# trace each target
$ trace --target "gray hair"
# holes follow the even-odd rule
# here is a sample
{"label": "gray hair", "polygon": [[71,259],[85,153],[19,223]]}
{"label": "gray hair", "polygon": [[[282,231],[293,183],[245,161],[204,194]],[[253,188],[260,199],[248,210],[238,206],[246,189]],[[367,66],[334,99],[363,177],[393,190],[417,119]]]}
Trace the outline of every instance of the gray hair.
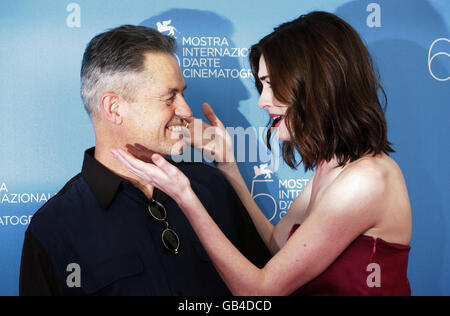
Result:
{"label": "gray hair", "polygon": [[100,34],[93,38],[89,43],[84,53],[81,71],[81,94],[85,108],[92,119],[101,113],[100,104],[100,100],[102,95],[107,92],[114,92],[131,102],[141,81],[137,80],[144,69],[145,53],[153,52],[156,53],[165,53],[173,55],[176,50],[176,42],[174,38],[162,34],[156,30],[151,28],[140,26],[125,25]]}

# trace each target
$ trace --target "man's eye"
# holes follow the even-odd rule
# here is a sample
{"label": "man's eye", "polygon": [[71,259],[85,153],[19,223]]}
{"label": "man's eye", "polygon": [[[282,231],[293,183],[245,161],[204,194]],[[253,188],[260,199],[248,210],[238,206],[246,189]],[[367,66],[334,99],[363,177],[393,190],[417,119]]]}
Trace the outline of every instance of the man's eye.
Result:
{"label": "man's eye", "polygon": [[171,105],[173,102],[175,98],[175,96],[173,96],[165,100],[166,104]]}

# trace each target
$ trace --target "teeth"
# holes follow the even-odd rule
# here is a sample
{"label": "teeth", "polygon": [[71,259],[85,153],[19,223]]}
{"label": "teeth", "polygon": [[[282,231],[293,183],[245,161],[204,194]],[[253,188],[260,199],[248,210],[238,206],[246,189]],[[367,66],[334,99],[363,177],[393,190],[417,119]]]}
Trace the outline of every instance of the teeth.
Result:
{"label": "teeth", "polygon": [[167,128],[169,129],[169,130],[173,132],[181,132],[182,130],[182,126],[171,126]]}

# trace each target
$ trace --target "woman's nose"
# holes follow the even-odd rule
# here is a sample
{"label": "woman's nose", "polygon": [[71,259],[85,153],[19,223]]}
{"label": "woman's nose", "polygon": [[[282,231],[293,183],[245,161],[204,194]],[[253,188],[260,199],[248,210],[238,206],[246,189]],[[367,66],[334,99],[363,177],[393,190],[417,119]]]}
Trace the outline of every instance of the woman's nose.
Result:
{"label": "woman's nose", "polygon": [[258,104],[259,107],[264,110],[268,110],[270,107],[270,106],[263,102],[259,101]]}
{"label": "woman's nose", "polygon": [[262,109],[267,110],[271,107],[272,103],[272,96],[265,90],[267,89],[263,89],[263,91],[262,91],[258,102],[258,106]]}

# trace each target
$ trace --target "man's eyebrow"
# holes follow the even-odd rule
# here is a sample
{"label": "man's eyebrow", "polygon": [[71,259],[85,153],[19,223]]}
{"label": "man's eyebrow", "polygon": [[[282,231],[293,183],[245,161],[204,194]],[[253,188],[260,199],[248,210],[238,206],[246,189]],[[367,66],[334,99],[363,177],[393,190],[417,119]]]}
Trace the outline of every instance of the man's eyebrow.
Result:
{"label": "man's eyebrow", "polygon": [[[180,92],[180,89],[176,88],[171,88],[173,89],[168,89],[168,93],[172,94],[170,93]],[[187,85],[185,85],[181,91],[182,92],[183,92],[187,89]]]}

